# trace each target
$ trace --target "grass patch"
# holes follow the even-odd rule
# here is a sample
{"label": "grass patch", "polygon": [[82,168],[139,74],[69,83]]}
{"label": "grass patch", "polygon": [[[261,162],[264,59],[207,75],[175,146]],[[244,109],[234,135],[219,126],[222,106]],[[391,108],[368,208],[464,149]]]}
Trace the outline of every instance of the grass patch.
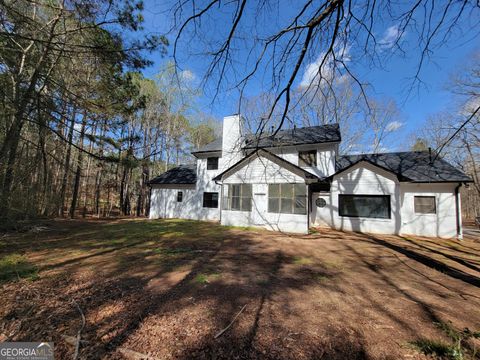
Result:
{"label": "grass patch", "polygon": [[423,353],[423,354],[438,357],[442,359],[460,360],[464,359],[463,355],[460,349],[453,345],[447,344],[443,342],[434,340],[426,339],[421,339],[409,343],[413,348]]}
{"label": "grass patch", "polygon": [[38,277],[38,269],[32,264],[27,260],[25,256],[18,254],[11,254],[6,256],[0,260],[0,282],[12,281],[10,280],[25,278],[31,280],[36,280]]}
{"label": "grass patch", "polygon": [[[467,328],[460,331],[454,328],[451,322],[440,322],[435,324],[438,328],[444,332],[446,336],[452,340],[453,344],[449,344],[439,341],[427,339],[421,339],[410,343],[414,348],[427,355],[431,355],[442,359],[463,360],[465,355],[466,354],[470,353],[468,345],[466,345],[466,341],[473,338],[480,339],[480,331],[473,331]],[[476,353],[474,348],[472,358],[476,358]]]}
{"label": "grass patch", "polygon": [[313,263],[312,259],[305,257],[294,257],[293,262],[294,264],[299,265],[309,265]]}
{"label": "grass patch", "polygon": [[327,275],[319,273],[316,273],[312,275],[313,280],[320,282],[325,282],[331,279],[330,278],[328,275]]}
{"label": "grass patch", "polygon": [[207,274],[198,274],[194,279],[194,281],[198,284],[207,284],[219,278],[220,278],[221,275],[218,273],[211,273]]}

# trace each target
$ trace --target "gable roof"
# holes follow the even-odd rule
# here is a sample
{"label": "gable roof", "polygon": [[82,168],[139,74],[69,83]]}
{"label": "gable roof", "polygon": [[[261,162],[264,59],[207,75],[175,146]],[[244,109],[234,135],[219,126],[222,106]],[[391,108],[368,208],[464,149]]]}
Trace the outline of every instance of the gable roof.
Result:
{"label": "gable roof", "polygon": [[196,172],[196,165],[181,165],[171,169],[156,177],[149,182],[150,185],[155,184],[195,184],[197,179]]}
{"label": "gable roof", "polygon": [[222,180],[224,176],[228,176],[245,165],[249,161],[255,156],[260,156],[265,158],[271,161],[295,174],[301,177],[307,181],[305,182],[316,182],[321,179],[317,176],[286,160],[264,149],[257,149],[212,179],[215,181],[219,181]]}
{"label": "gable roof", "polygon": [[281,130],[275,135],[267,135],[258,139],[255,135],[248,136],[245,143],[245,149],[262,148],[308,144],[326,143],[333,142],[337,142],[341,141],[341,137],[339,124],[328,124],[324,125],[298,128]]}
{"label": "gable roof", "polygon": [[[259,139],[255,134],[247,135],[245,140],[244,149],[248,149],[265,148],[281,146],[289,146],[307,144],[313,144],[335,142],[341,141],[341,136],[339,124],[327,124],[317,126],[305,127],[281,130],[274,136],[269,134],[263,134]],[[222,138],[218,138],[210,143],[192,152],[192,154],[212,152],[222,151]]]}
{"label": "gable roof", "polygon": [[389,153],[369,154],[347,155],[339,157],[336,162],[336,174],[340,173],[360,162],[365,161],[395,174],[400,181],[421,182],[472,182],[471,178],[438,156],[432,164],[431,158],[435,157],[435,154],[430,155],[429,151],[420,151],[418,152],[399,152]]}

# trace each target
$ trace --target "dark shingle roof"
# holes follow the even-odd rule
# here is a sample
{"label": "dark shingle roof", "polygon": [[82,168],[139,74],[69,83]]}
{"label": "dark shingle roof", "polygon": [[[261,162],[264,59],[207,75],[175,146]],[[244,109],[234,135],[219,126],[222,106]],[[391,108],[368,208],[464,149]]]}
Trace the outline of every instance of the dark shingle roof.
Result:
{"label": "dark shingle roof", "polygon": [[361,161],[366,161],[392,172],[396,174],[400,181],[425,182],[472,182],[471,178],[438,156],[432,164],[430,158],[435,158],[435,154],[431,154],[427,151],[422,152],[399,152],[391,153],[369,154],[350,155],[340,156],[336,162],[336,173],[343,171]]}
{"label": "dark shingle roof", "polygon": [[222,149],[222,138],[218,138],[213,141],[194,151],[192,153],[208,152],[221,151]]}
{"label": "dark shingle roof", "polygon": [[148,184],[195,184],[197,179],[196,172],[196,165],[180,165],[180,166],[173,168],[158,176],[151,180]]}
{"label": "dark shingle roof", "polygon": [[341,136],[339,126],[338,124],[326,124],[328,125],[323,125],[299,128],[292,129],[280,130],[275,136],[269,135],[257,139],[254,135],[247,137],[245,148],[249,149],[260,147],[260,148],[282,146],[324,143],[341,141]]}
{"label": "dark shingle roof", "polygon": [[[295,145],[333,142],[337,142],[341,141],[341,136],[339,126],[338,124],[329,124],[316,126],[291,129],[281,130],[275,135],[264,134],[257,142],[257,138],[254,134],[246,136],[244,149],[261,148]],[[218,138],[212,142],[192,152],[193,154],[205,152],[213,152],[222,150],[222,138]]]}

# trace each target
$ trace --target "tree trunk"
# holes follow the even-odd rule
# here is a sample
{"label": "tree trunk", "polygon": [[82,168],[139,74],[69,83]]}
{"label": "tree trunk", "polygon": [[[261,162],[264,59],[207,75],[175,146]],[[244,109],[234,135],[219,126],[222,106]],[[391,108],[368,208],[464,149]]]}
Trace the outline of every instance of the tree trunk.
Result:
{"label": "tree trunk", "polygon": [[68,132],[68,138],[67,151],[64,164],[64,168],[62,182],[60,192],[60,196],[57,214],[62,217],[64,216],[63,208],[64,209],[66,186],[67,188],[68,175],[70,164],[71,153],[73,137],[74,128],[76,115],[76,111],[75,108],[72,112],[72,117],[70,126]]}
{"label": "tree trunk", "polygon": [[83,151],[80,150],[83,149],[83,143],[85,131],[86,123],[86,114],[84,114],[82,121],[81,134],[80,132],[79,147],[80,147],[78,155],[78,160],[74,183],[73,191],[72,195],[72,199],[69,216],[73,219],[75,216],[75,210],[77,205],[79,185],[80,185],[81,171],[82,162],[83,158]]}

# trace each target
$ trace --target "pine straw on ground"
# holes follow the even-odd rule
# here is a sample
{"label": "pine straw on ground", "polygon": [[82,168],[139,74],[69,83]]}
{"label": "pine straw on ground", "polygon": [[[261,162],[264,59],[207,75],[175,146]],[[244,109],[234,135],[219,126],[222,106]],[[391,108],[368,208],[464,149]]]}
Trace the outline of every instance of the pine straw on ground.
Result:
{"label": "pine straw on ground", "polygon": [[[226,228],[212,223],[181,220],[120,220],[116,221],[57,221],[49,223],[43,231],[7,234],[0,239],[0,256],[19,257],[36,269],[34,277],[21,275],[3,280],[0,303],[0,341],[54,341],[57,359],[73,358],[75,337],[82,326],[82,312],[86,321],[81,333],[79,358],[132,358],[185,359],[193,358],[284,359],[373,359],[424,358],[428,356],[410,345],[426,339],[452,345],[451,333],[445,331],[445,325],[454,331],[480,328],[480,244],[472,240],[461,242],[435,239],[346,233],[322,229],[311,235],[292,235],[248,229]],[[468,338],[461,347],[465,357],[471,357],[478,342]],[[216,339],[214,335],[229,325],[243,307],[246,306],[230,328]]]}

